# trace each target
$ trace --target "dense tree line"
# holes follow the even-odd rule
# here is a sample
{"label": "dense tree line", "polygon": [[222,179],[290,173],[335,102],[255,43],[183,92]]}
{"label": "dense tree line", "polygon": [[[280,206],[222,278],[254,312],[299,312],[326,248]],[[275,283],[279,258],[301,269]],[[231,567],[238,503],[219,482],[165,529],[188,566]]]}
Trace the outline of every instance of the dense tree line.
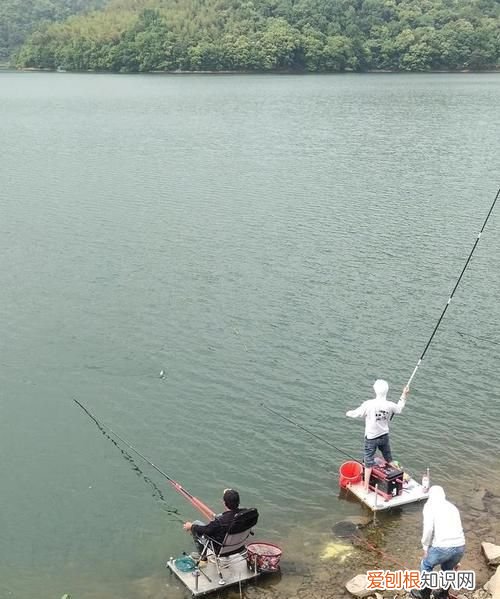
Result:
{"label": "dense tree line", "polygon": [[43,22],[63,21],[72,15],[104,7],[105,0],[0,0],[0,62],[7,61],[12,52],[25,41],[29,34]]}
{"label": "dense tree line", "polygon": [[500,0],[111,0],[104,10],[69,18],[65,21],[41,26],[25,43],[17,56],[17,65],[21,67],[57,68],[122,72],[172,71],[286,71],[332,72],[348,70],[361,71],[372,69],[419,71],[444,69],[455,70],[467,69],[478,70],[499,68],[500,64]]}

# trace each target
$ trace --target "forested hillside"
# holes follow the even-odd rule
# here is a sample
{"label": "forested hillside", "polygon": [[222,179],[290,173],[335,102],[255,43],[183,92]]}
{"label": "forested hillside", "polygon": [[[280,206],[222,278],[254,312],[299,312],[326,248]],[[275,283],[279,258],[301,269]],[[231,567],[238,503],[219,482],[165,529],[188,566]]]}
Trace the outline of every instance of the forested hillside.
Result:
{"label": "forested hillside", "polygon": [[500,0],[110,0],[104,10],[39,27],[24,45],[17,56],[17,66],[124,72],[170,71],[182,70],[204,71],[305,71],[318,72],[377,69],[419,71],[444,69],[455,70],[469,69],[478,70],[498,68],[500,63]]}
{"label": "forested hillside", "polygon": [[7,60],[14,50],[21,45],[30,33],[44,22],[63,21],[72,15],[103,7],[106,0],[0,0],[0,62]]}

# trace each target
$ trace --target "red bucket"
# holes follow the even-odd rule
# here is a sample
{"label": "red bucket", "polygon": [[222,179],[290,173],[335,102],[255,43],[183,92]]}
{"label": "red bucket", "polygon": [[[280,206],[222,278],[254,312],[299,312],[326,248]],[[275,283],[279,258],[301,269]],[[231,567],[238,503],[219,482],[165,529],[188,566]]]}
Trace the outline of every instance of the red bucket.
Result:
{"label": "red bucket", "polygon": [[363,467],[361,463],[353,461],[349,461],[342,464],[339,470],[339,484],[341,488],[346,488],[350,484],[354,484],[362,481]]}
{"label": "red bucket", "polygon": [[247,564],[250,570],[256,570],[259,572],[276,572],[280,570],[280,562],[282,551],[277,545],[265,542],[254,542],[247,545]]}

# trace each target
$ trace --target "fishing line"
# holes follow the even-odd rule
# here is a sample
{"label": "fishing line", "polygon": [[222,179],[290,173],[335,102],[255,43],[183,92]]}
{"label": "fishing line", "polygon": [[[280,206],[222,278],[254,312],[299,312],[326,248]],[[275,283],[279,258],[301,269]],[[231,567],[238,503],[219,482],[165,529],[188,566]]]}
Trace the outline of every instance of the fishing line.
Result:
{"label": "fishing line", "polygon": [[[153,498],[158,499],[163,502],[165,502],[164,496],[161,490],[140,468],[129,453],[121,447],[118,444],[115,439],[113,439],[99,422],[81,403],[74,399],[75,403],[77,403],[94,422],[103,435],[118,449],[126,461],[132,466],[132,470],[139,476],[143,478],[146,483],[153,488]],[[175,509],[169,510],[168,513],[173,514],[178,514],[179,512]]]}
{"label": "fishing line", "polygon": [[[174,489],[186,499],[207,518],[212,519],[215,515],[214,511],[186,490],[177,482],[158,467],[111,428],[98,421],[96,417],[82,404],[77,400],[73,398],[73,400],[87,415],[91,419],[92,419],[101,432],[115,445],[128,461],[133,464],[133,469],[149,484],[154,488],[160,500],[165,502],[164,496],[158,486],[148,477],[144,475],[131,456],[122,448],[118,444],[110,435],[114,436],[151,466],[165,478],[166,478]],[[172,507],[168,512],[172,514],[180,515],[179,511]]]}
{"label": "fishing line", "polygon": [[470,252],[463,268],[448,299],[446,304],[428,341],[415,367],[408,381],[406,386],[409,387],[431,343],[451,302],[454,295],[469,264],[473,254],[480,240],[482,234],[493,210],[500,194],[500,188],[499,188],[482,226],[480,231]]}
{"label": "fishing line", "polygon": [[354,458],[350,455],[327,440],[289,418],[281,414],[270,408],[263,403],[259,405],[271,413],[285,420],[300,429],[304,431],[343,454],[350,459],[359,463],[363,463],[358,460]]}
{"label": "fishing line", "polygon": [[486,342],[491,344],[500,345],[500,343],[484,337],[475,336],[471,334],[459,331],[457,331],[458,334],[463,337],[467,337]]}
{"label": "fishing line", "polygon": [[399,567],[404,570],[412,570],[408,566],[399,561],[391,555],[385,552],[362,537],[358,534],[351,538],[354,545],[355,540],[356,541],[363,545],[372,552],[377,553],[386,559]]}

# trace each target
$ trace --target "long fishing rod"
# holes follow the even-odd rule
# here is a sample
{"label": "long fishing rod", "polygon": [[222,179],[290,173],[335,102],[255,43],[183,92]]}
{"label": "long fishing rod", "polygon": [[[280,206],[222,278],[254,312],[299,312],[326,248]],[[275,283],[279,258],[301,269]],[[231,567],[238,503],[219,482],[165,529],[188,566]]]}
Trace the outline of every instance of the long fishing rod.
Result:
{"label": "long fishing rod", "polygon": [[107,430],[110,433],[147,463],[151,466],[165,478],[166,478],[174,489],[186,499],[204,516],[210,520],[214,518],[215,512],[200,500],[194,496],[177,482],[157,466],[118,434],[109,427],[100,422],[88,409],[77,400],[73,398],[73,400],[97,425],[101,429]]}
{"label": "long fishing rod", "polygon": [[279,417],[311,435],[317,439],[328,445],[352,460],[361,463],[360,461],[354,458],[350,455],[327,440],[289,418],[277,412],[269,407],[263,403],[259,404],[265,409],[271,413]]}
{"label": "long fishing rod", "polygon": [[443,310],[435,327],[414,369],[408,381],[406,386],[409,387],[426,353],[436,333],[447,310],[464,274],[468,266],[474,252],[480,240],[482,234],[493,210],[500,194],[500,187],[497,192],[494,200],[483,223],[482,227],[469,254],[464,266],[459,276]]}

